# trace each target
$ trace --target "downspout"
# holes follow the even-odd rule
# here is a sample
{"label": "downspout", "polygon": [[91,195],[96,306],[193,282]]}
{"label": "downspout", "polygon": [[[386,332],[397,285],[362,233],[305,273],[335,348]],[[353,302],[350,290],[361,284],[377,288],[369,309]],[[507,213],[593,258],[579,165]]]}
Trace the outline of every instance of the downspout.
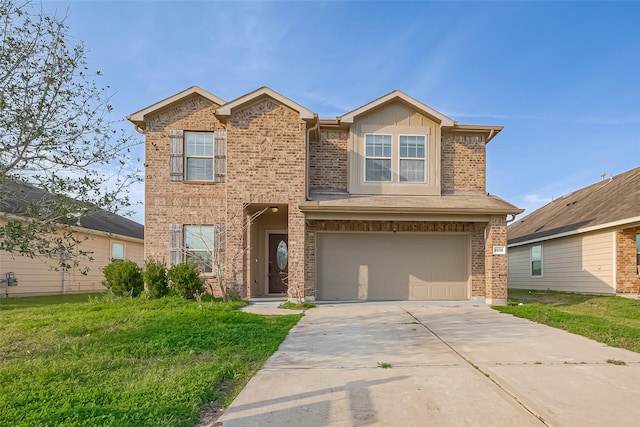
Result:
{"label": "downspout", "polygon": [[516,218],[517,214],[509,214],[512,218],[507,220],[506,222],[507,224],[514,221]]}
{"label": "downspout", "polygon": [[314,120],[316,121],[315,125],[307,130],[306,135],[306,150],[305,173],[305,200],[308,201],[309,199],[309,192],[310,182],[309,171],[310,155],[309,151],[310,141],[310,136],[311,132],[319,129],[319,124],[318,115],[314,113]]}

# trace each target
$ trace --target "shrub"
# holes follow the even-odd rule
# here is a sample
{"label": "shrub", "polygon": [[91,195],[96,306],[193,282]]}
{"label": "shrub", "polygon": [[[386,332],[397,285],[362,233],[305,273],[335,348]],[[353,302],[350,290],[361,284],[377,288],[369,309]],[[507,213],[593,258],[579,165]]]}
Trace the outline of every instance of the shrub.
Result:
{"label": "shrub", "polygon": [[167,273],[170,281],[169,287],[172,294],[188,299],[193,299],[195,295],[204,293],[204,288],[202,280],[200,279],[198,269],[194,263],[184,263],[176,264],[170,267]]}
{"label": "shrub", "polygon": [[129,296],[136,297],[144,290],[144,283],[142,269],[136,263],[130,260],[116,260],[102,268],[105,278],[102,283],[114,296]]}
{"label": "shrub", "polygon": [[146,285],[148,294],[150,299],[161,298],[169,293],[167,269],[165,264],[163,261],[155,260],[150,258],[145,261],[143,277]]}

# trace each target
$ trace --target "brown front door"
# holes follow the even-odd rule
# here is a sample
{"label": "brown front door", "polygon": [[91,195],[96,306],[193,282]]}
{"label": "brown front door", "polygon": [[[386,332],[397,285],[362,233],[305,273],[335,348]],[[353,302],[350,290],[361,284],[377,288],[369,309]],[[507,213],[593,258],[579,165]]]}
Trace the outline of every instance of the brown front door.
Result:
{"label": "brown front door", "polygon": [[268,291],[270,293],[286,293],[288,288],[287,284],[288,280],[288,234],[269,234],[269,255],[268,264],[269,268],[268,273],[269,286]]}

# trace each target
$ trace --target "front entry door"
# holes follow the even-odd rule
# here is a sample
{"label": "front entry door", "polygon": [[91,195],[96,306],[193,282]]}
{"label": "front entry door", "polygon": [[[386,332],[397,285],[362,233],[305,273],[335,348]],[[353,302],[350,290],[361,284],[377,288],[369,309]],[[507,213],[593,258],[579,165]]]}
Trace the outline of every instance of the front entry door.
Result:
{"label": "front entry door", "polygon": [[270,293],[286,293],[288,289],[288,234],[269,234],[269,241],[268,278],[269,282],[268,291]]}

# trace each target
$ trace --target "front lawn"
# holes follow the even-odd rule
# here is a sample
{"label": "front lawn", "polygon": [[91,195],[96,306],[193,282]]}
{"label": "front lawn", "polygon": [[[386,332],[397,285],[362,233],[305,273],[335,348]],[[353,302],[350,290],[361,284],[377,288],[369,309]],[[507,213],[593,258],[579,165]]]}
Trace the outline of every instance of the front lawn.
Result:
{"label": "front lawn", "polygon": [[492,307],[501,312],[510,314],[587,337],[614,347],[620,347],[640,353],[640,300],[614,296],[599,296],[549,291],[534,291],[509,289],[509,306],[498,306]]}
{"label": "front lawn", "polygon": [[129,299],[114,303],[102,296],[65,296],[0,299],[0,426],[195,426],[203,408],[226,406],[280,344],[301,315],[263,316],[237,311],[239,303],[200,302],[169,298],[155,300]]}

